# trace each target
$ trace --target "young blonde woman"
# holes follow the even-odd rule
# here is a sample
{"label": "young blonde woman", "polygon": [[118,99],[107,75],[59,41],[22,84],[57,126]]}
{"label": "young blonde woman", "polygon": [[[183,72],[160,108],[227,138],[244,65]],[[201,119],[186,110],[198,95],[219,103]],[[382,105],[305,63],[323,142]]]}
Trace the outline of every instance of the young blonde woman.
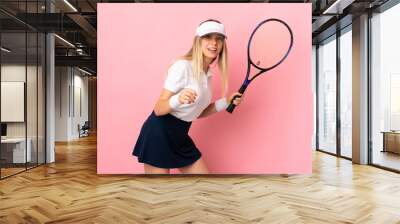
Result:
{"label": "young blonde woman", "polygon": [[227,46],[225,41],[226,35],[224,25],[218,21],[210,19],[203,22],[197,27],[192,47],[187,54],[177,61],[169,68],[164,87],[152,113],[144,123],[138,138],[132,154],[138,157],[138,161],[144,164],[144,170],[146,174],[168,174],[171,168],[178,168],[183,174],[207,174],[209,172],[205,163],[201,157],[201,153],[196,146],[188,134],[192,121],[198,118],[208,116],[214,113],[225,110],[235,95],[238,95],[233,103],[238,106],[241,101],[241,94],[237,92],[231,95],[228,99],[224,97],[218,100],[214,103],[211,102],[212,94],[211,89],[212,74],[210,70],[210,65],[216,63],[220,69],[223,96],[226,95],[228,79],[227,74]]}

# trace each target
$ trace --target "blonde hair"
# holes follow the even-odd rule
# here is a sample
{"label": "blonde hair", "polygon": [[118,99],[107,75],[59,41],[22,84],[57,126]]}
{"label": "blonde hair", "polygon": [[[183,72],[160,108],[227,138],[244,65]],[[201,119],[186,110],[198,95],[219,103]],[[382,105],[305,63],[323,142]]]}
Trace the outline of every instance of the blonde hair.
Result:
{"label": "blonde hair", "polygon": [[[195,79],[195,80],[199,81],[201,77],[203,70],[203,53],[201,47],[201,37],[197,36],[195,36],[193,42],[193,44],[191,48],[182,58],[183,59],[192,61],[193,75]],[[218,61],[218,67],[220,71],[221,77],[222,96],[224,97],[226,95],[228,87],[228,69],[227,63],[228,59],[227,52],[227,45],[225,41],[223,41],[223,46],[221,51],[216,59],[214,59],[212,63],[217,59]]]}

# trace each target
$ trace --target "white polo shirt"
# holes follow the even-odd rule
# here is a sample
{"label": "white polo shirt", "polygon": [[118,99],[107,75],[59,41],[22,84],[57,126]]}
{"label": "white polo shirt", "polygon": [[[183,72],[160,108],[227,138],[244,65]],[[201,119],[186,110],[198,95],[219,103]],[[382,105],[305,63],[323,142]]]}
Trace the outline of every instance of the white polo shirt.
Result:
{"label": "white polo shirt", "polygon": [[188,88],[194,90],[197,94],[195,102],[190,104],[182,104],[177,108],[173,110],[170,114],[182,120],[190,122],[196,119],[202,112],[211,102],[212,94],[212,74],[209,68],[206,75],[202,74],[200,82],[198,82],[194,79],[191,61],[185,60],[177,60],[168,70],[167,76],[164,84],[164,88],[168,90],[177,94],[180,94],[183,89]]}

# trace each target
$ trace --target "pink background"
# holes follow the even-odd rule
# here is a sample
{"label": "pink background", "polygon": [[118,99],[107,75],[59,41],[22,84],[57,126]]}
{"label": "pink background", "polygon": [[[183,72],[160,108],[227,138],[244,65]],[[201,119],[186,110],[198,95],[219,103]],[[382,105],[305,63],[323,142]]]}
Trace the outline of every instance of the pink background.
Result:
{"label": "pink background", "polygon": [[[311,159],[313,124],[313,100],[311,82],[311,4],[222,3],[204,4],[156,4],[152,3],[114,4],[98,4],[98,141],[97,168],[99,174],[143,174],[143,165],[131,154],[142,124],[151,112],[162,89],[168,67],[190,48],[197,25],[202,21],[209,18],[220,20],[225,26],[228,37],[227,41],[229,52],[230,92],[237,91],[243,80],[247,66],[246,46],[251,32],[260,21],[273,17],[282,19],[292,28],[294,35],[294,44],[289,56],[283,63],[263,76],[256,79],[247,90],[242,104],[231,114],[223,112],[194,121],[190,134],[203,155],[211,173],[232,174],[311,173],[312,167]],[[219,77],[216,73],[213,78],[214,99],[220,98]]]}

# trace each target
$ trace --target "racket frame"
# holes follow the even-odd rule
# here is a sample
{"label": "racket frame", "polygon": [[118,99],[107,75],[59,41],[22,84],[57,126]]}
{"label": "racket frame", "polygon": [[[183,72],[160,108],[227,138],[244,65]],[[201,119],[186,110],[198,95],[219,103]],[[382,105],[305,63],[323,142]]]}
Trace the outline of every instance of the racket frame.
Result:
{"label": "racket frame", "polygon": [[[263,73],[272,69],[278,66],[279,65],[286,59],[290,52],[292,48],[293,44],[293,33],[290,27],[287,23],[280,19],[275,18],[272,18],[261,21],[252,32],[249,39],[247,46],[247,69],[246,76],[238,92],[242,94],[244,93],[248,85],[257,77]],[[256,32],[261,26],[267,22],[271,22],[272,21],[279,22],[285,26],[288,30],[290,35],[290,43],[287,51],[280,61],[274,65],[270,67],[266,68],[262,68],[257,65],[251,60],[250,53],[250,48],[251,42]],[[236,95],[235,95],[231,101],[230,104],[226,110],[231,114],[236,106],[233,103],[234,100],[240,96]],[[250,79],[248,79],[250,72],[251,68],[250,64],[251,65],[259,70],[260,71]]]}

